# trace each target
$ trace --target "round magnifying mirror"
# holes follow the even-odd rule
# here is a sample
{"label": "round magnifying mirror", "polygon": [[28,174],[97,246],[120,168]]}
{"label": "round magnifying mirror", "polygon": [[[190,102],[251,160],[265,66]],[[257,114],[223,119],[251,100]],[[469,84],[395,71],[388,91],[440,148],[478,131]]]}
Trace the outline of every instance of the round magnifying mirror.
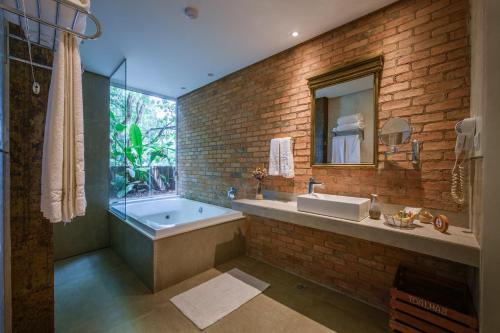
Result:
{"label": "round magnifying mirror", "polygon": [[379,137],[382,143],[388,146],[393,147],[403,144],[408,142],[411,136],[411,129],[410,125],[407,120],[397,117],[388,120],[382,127],[379,133]]}

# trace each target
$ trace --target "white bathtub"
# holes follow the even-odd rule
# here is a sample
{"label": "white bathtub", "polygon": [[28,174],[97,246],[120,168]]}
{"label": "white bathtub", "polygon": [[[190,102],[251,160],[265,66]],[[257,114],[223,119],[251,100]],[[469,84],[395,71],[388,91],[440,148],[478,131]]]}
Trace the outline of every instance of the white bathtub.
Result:
{"label": "white bathtub", "polygon": [[242,213],[231,209],[177,197],[170,197],[166,198],[160,198],[130,201],[126,203],[126,209],[124,203],[116,204],[111,206],[111,211],[117,213],[122,216],[127,216],[126,221],[139,231],[153,239],[158,239],[194,230],[230,221],[243,218]]}

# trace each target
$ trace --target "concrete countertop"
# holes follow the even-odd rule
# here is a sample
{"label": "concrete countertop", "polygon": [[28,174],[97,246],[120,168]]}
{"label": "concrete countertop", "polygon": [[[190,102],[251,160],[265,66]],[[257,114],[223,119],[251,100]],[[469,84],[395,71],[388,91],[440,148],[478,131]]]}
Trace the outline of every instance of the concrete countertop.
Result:
{"label": "concrete countertop", "polygon": [[383,224],[383,220],[375,220],[368,218],[358,222],[298,211],[296,201],[262,200],[242,199],[233,201],[232,205],[233,209],[238,210],[244,213],[299,225],[331,232],[380,243],[461,263],[475,267],[479,267],[480,255],[480,248],[475,236],[466,229],[454,226],[450,226],[446,235],[434,229],[433,225],[416,222],[415,229],[400,229]]}

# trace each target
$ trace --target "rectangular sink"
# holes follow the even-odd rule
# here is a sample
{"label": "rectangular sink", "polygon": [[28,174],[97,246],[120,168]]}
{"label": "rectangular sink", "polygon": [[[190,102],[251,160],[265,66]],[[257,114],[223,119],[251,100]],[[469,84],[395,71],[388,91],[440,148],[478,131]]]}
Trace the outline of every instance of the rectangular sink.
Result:
{"label": "rectangular sink", "polygon": [[368,216],[370,201],[370,199],[345,196],[333,195],[316,193],[314,194],[308,194],[297,196],[297,209],[300,211],[312,213],[356,221],[360,221]]}

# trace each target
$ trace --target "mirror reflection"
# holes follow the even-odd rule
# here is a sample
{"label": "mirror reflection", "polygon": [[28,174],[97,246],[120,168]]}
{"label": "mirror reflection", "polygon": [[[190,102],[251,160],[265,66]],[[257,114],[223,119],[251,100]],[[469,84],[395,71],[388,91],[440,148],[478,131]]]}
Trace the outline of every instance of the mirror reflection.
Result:
{"label": "mirror reflection", "polygon": [[396,117],[388,120],[382,127],[379,134],[380,140],[387,146],[394,147],[408,142],[411,136],[411,129],[410,125],[407,120],[400,118]]}
{"label": "mirror reflection", "polygon": [[375,132],[376,128],[375,95],[376,77],[373,73],[365,76],[320,88],[314,90],[314,164],[321,164],[343,165],[350,164],[375,164]]}

